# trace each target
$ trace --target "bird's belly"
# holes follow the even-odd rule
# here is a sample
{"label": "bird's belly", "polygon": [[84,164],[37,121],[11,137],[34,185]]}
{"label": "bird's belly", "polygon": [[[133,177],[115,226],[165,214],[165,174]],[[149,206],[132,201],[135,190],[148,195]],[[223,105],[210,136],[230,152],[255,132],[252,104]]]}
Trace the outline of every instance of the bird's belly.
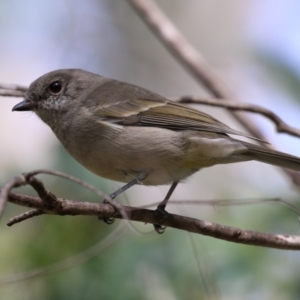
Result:
{"label": "bird's belly", "polygon": [[172,162],[170,158],[165,157],[164,161],[158,156],[148,155],[150,154],[144,155],[141,153],[134,155],[128,155],[128,153],[121,151],[116,152],[113,158],[110,153],[102,150],[101,155],[102,156],[90,154],[88,159],[85,157],[73,155],[78,161],[80,163],[92,172],[102,177],[117,181],[126,183],[138,178],[140,179],[142,184],[149,185],[159,185],[168,184],[175,181],[179,181],[193,174],[196,170],[190,168],[186,168],[176,162]]}
{"label": "bird's belly", "polygon": [[103,136],[94,138],[88,147],[83,143],[76,144],[76,147],[66,147],[72,156],[81,164],[94,173],[102,177],[121,182],[128,182],[139,177],[144,185],[158,185],[167,184],[175,181],[179,181],[197,171],[199,168],[194,169],[189,166],[183,166],[184,152],[177,133],[165,129],[147,128],[137,128],[131,127],[114,136],[110,137]]}

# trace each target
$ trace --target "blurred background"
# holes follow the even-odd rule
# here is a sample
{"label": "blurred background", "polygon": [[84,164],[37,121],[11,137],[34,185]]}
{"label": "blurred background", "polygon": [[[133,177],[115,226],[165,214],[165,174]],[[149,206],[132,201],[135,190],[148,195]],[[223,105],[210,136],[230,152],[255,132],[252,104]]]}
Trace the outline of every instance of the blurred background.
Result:
{"label": "blurred background", "polygon": [[[152,225],[131,223],[136,230],[126,230],[118,237],[115,230],[121,224],[126,229],[126,223],[118,220],[111,227],[91,217],[43,216],[31,219],[9,228],[5,224],[8,219],[26,210],[9,203],[1,222],[0,279],[0,299],[248,299],[300,299],[300,253],[239,245],[167,228],[163,235],[154,234]],[[0,82],[27,85],[44,73],[61,68],[79,68],[142,86],[168,97],[176,97],[187,95],[210,96],[204,87],[200,86],[164,48],[126,1],[111,0],[61,1],[23,1],[0,1],[0,34],[1,38],[0,59]],[[240,100],[269,108],[292,126],[300,128],[300,35],[300,2],[296,0],[277,1],[267,0],[238,1],[201,0],[197,1],[161,0],[159,5],[191,43],[198,49]],[[11,109],[21,99],[1,97],[0,102],[0,156],[0,181],[1,185],[17,174],[40,168],[48,168],[63,171],[93,184],[106,193],[114,191],[120,184],[97,177],[84,169],[66,153],[49,128],[31,113],[12,113]],[[248,162],[231,165],[216,166],[201,171],[179,186],[171,200],[263,199],[279,197],[299,207],[299,192],[278,168],[255,162]],[[168,205],[168,211],[205,220],[252,230],[286,234],[299,234],[298,216],[282,205],[271,203],[247,206],[223,207],[180,205]],[[97,244],[104,247],[108,236],[114,239],[105,250],[94,250],[97,255],[81,265],[76,258],[72,268],[14,283],[2,284],[9,278],[15,279],[28,271],[49,266],[71,257]],[[41,176],[48,189],[58,196],[77,200],[100,201],[97,197],[77,186],[57,178]],[[169,187],[149,187],[139,186],[131,189],[117,200],[135,206],[161,201]],[[279,150],[300,156],[299,139],[275,133],[273,125],[263,117],[250,115]],[[224,109],[197,106],[235,129],[244,130]],[[29,188],[23,192],[34,194]]]}

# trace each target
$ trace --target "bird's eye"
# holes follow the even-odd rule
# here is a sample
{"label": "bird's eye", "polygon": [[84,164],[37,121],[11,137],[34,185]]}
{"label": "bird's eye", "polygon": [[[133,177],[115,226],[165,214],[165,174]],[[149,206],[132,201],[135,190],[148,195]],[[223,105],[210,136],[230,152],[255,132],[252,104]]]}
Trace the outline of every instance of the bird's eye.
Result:
{"label": "bird's eye", "polygon": [[55,95],[59,94],[62,90],[62,85],[60,81],[56,81],[50,84],[48,89],[51,94],[55,94]]}

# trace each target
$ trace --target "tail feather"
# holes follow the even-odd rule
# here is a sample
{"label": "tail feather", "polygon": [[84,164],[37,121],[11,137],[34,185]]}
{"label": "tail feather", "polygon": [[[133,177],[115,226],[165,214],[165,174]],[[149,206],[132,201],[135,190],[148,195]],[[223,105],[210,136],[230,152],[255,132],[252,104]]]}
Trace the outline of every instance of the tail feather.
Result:
{"label": "tail feather", "polygon": [[243,144],[250,150],[245,153],[242,155],[249,159],[255,160],[277,166],[290,169],[297,171],[300,171],[300,158],[298,157],[281,152],[251,144],[249,143],[243,142]]}

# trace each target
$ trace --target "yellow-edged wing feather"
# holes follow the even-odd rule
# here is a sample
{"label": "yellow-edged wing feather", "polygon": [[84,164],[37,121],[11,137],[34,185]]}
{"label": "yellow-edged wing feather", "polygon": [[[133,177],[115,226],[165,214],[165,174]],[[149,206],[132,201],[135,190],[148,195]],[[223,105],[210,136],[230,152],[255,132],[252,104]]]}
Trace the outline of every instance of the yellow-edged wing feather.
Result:
{"label": "yellow-edged wing feather", "polygon": [[[159,127],[174,130],[192,130],[213,132],[225,134],[233,134],[243,136],[257,140],[257,139],[241,132],[234,130],[207,114],[187,106],[176,103],[146,89],[129,84],[113,80],[107,80],[89,96],[89,102],[95,104],[100,103],[95,111],[94,116],[103,120],[121,125],[140,126]],[[102,100],[98,102],[97,99],[105,99],[105,101]]]}

